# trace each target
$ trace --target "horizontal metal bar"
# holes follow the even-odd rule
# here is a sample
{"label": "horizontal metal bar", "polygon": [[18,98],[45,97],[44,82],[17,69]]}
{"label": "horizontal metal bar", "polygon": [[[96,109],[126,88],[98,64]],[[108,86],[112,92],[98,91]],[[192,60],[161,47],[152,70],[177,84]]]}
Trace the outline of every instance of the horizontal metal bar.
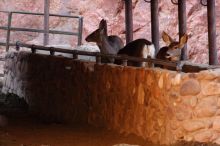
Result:
{"label": "horizontal metal bar", "polygon": [[178,63],[179,62],[173,62],[157,59],[146,58],[142,58],[127,56],[122,56],[111,54],[102,54],[99,52],[90,52],[75,50],[71,50],[59,48],[53,47],[46,47],[38,45],[33,45],[29,44],[19,43],[19,45],[20,47],[33,48],[37,50],[51,51],[56,52],[66,53],[79,55],[94,56],[107,57],[121,60],[125,60],[137,62],[149,62],[154,64],[158,64],[172,67],[176,67]]}
{"label": "horizontal metal bar", "polygon": [[10,13],[10,11],[2,11],[1,9],[0,13]]}
{"label": "horizontal metal bar", "polygon": [[0,26],[0,29],[3,30],[8,30],[8,27],[4,26]]}
{"label": "horizontal metal bar", "polygon": [[[5,42],[0,42],[0,46],[6,46],[6,42],[4,43]],[[16,46],[16,44],[14,43],[10,43],[9,46]]]}
{"label": "horizontal metal bar", "polygon": [[[42,16],[45,14],[43,13],[37,13],[29,12],[15,11],[0,11],[0,12],[5,13],[21,14],[31,15],[35,15]],[[55,14],[49,14],[49,16],[60,17],[74,18],[78,18],[78,19],[83,17],[81,16],[73,16],[69,15]]]}
{"label": "horizontal metal bar", "polygon": [[5,61],[5,58],[0,57],[0,61]]}
{"label": "horizontal metal bar", "polygon": [[[44,33],[44,30],[43,29],[39,29],[25,28],[11,27],[10,30],[13,31],[24,31],[31,32]],[[49,33],[54,34],[58,34],[69,35],[73,35],[78,36],[78,33],[71,32],[65,31],[51,30],[49,30]],[[0,29],[4,30],[8,30],[8,27],[0,26]]]}
{"label": "horizontal metal bar", "polygon": [[77,33],[65,31],[51,30],[49,30],[49,33],[54,34],[58,34],[69,35],[73,35],[78,36],[80,34]]}

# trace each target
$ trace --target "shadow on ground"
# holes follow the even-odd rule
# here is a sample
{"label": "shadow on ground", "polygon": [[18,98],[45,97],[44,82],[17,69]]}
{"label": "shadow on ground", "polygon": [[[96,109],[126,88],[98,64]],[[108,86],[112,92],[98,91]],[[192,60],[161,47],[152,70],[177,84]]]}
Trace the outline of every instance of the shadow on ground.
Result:
{"label": "shadow on ground", "polygon": [[[2,95],[0,98],[0,116],[5,118],[1,119],[0,117],[0,146],[160,146],[148,142],[139,137],[132,135],[125,136],[105,129],[98,128],[92,127],[88,125],[68,125],[57,123],[45,123],[34,117],[28,113],[28,105],[20,98],[12,94],[7,95]],[[171,146],[218,146],[215,144],[211,144],[192,142],[186,142],[182,141],[175,144]],[[1,125],[1,123],[6,117],[6,123]]]}

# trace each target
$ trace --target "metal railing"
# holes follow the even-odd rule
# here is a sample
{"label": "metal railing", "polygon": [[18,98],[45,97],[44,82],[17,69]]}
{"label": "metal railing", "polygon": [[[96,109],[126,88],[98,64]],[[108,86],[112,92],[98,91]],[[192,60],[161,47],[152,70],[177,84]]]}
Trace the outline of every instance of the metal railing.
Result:
{"label": "metal railing", "polygon": [[[101,58],[107,58],[115,60],[122,60],[123,63],[122,64],[123,66],[127,66],[127,62],[129,61],[136,62],[145,62],[149,63],[152,68],[153,64],[161,65],[175,68],[178,71],[182,71],[182,67],[184,66],[184,61],[172,62],[174,61],[167,61],[158,59],[148,58],[142,58],[127,56],[111,54],[102,54],[99,52],[90,52],[75,50],[70,50],[61,48],[53,47],[47,47],[38,45],[21,43],[22,42],[18,42],[14,45],[16,45],[16,50],[19,51],[20,49],[20,47],[25,47],[31,49],[32,54],[33,53],[36,53],[36,50],[50,51],[50,55],[54,56],[55,54],[55,52],[66,53],[71,54],[73,55],[73,59],[78,59],[78,55],[81,55],[92,56],[96,57],[96,62],[97,64],[101,64]],[[113,61],[112,63],[114,63]]]}
{"label": "metal railing", "polygon": [[26,28],[20,27],[12,27],[12,22],[13,14],[19,14],[30,15],[43,16],[44,14],[45,13],[40,13],[24,12],[14,11],[10,12],[6,11],[0,11],[0,13],[7,13],[8,15],[8,22],[7,26],[0,26],[1,31],[2,30],[6,30],[7,32],[6,42],[0,42],[1,47],[2,46],[6,46],[6,51],[8,51],[10,46],[12,45],[13,46],[16,44],[10,43],[10,35],[11,31],[22,31],[31,32],[44,33],[55,34],[68,35],[77,36],[78,38],[78,45],[81,45],[82,41],[82,35],[83,17],[79,16],[62,15],[56,14],[49,14],[49,16],[60,17],[69,18],[78,19],[78,31],[76,32],[65,31],[53,30],[49,30],[47,33],[47,30],[41,29]]}

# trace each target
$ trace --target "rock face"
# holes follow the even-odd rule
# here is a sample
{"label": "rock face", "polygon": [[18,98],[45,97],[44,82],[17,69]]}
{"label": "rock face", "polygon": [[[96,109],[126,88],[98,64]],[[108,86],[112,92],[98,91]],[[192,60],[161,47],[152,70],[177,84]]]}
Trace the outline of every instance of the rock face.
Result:
{"label": "rock face", "polygon": [[[108,23],[108,28],[109,34],[113,34],[118,35],[124,39],[125,37],[125,31],[124,4],[123,0],[113,0],[109,1],[97,0],[51,0],[51,4],[50,9],[51,13],[56,13],[76,15],[81,15],[84,17],[83,40],[91,32],[97,28],[99,21],[103,18],[107,19]],[[191,0],[187,2],[187,32],[190,36],[188,44],[188,56],[192,62],[203,63],[208,63],[208,57],[207,20],[207,9],[200,4],[198,0]],[[145,2],[142,0],[133,0],[134,30],[134,38],[146,38],[151,40],[150,8],[150,4]],[[166,31],[176,39],[178,36],[177,6],[172,4],[170,0],[159,0],[159,10],[160,32]],[[5,0],[0,3],[0,10],[17,11],[15,10],[24,11],[43,12],[43,0],[34,1],[32,0]],[[14,19],[13,26],[18,26],[34,28],[42,28],[43,23],[43,19],[40,17],[17,15]],[[12,36],[12,41],[20,40],[25,42],[42,44],[42,35],[35,33],[15,32]],[[75,21],[56,18],[51,18],[50,23],[51,29],[58,29],[71,31],[76,29],[77,26]],[[51,35],[50,40],[51,44],[69,44],[73,46],[76,44],[76,38],[72,37],[56,35]],[[1,19],[0,21],[0,25],[6,24],[7,20],[6,14],[0,14]],[[220,9],[220,5],[219,1],[216,1],[217,19],[220,19],[219,11]],[[1,31],[0,38],[1,41],[5,40],[6,31]],[[217,20],[217,34],[220,29],[220,22]],[[217,41],[217,47],[219,53],[220,42]],[[164,44],[161,40],[160,45],[163,46]],[[216,39],[219,40],[219,34]]]}
{"label": "rock face", "polygon": [[6,56],[5,74],[5,79],[3,85],[3,93],[13,93],[25,98],[31,110],[42,118],[51,120],[57,122],[83,122],[91,124],[95,126],[103,126],[109,129],[113,129],[119,132],[127,134],[135,134],[155,143],[170,144],[183,140],[188,141],[207,142],[220,144],[220,97],[219,88],[220,70],[214,70],[204,71],[197,73],[181,73],[155,68],[140,68],[116,66],[117,65],[96,64],[93,62],[85,62],[62,57],[50,56],[22,52],[18,53],[11,53]]}

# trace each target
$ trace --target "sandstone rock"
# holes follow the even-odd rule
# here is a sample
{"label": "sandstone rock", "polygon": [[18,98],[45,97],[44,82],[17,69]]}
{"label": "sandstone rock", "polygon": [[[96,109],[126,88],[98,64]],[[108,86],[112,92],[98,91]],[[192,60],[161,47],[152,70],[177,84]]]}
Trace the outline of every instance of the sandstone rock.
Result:
{"label": "sandstone rock", "polygon": [[196,95],[200,93],[201,89],[200,85],[198,81],[193,79],[189,79],[191,80],[184,81],[181,86],[180,89],[180,95],[185,96],[192,95],[192,96]]}
{"label": "sandstone rock", "polygon": [[109,89],[111,88],[111,85],[109,81],[107,81],[106,84],[106,88]]}
{"label": "sandstone rock", "polygon": [[194,112],[195,116],[200,117],[210,117],[215,115],[218,109],[217,106],[217,98],[215,97],[209,97],[201,99],[195,108]]}
{"label": "sandstone rock", "polygon": [[216,117],[214,121],[213,122],[213,129],[220,132],[220,117]]}
{"label": "sandstone rock", "polygon": [[164,80],[163,79],[163,75],[161,75],[159,79],[158,84],[159,88],[162,89],[163,87]]}
{"label": "sandstone rock", "polygon": [[219,76],[220,74],[219,75],[218,71],[212,72],[214,71],[206,70],[208,71],[203,71],[199,73],[196,75],[197,79],[202,80],[213,80]]}
{"label": "sandstone rock", "polygon": [[171,92],[169,96],[171,99],[175,100],[175,101],[179,99],[179,94],[176,92]]}
{"label": "sandstone rock", "polygon": [[[109,33],[119,35],[124,39],[124,22],[125,18],[124,13],[124,6],[123,1],[119,0],[109,1],[97,0],[93,1],[71,0],[68,1],[64,0],[60,0],[58,1],[51,1],[51,12],[65,14],[80,15],[84,16],[84,30],[83,37],[87,36],[91,32],[97,28],[99,20],[103,18],[108,20]],[[207,37],[207,23],[204,23],[204,19],[206,19],[207,14],[206,9],[199,4],[197,0],[187,1],[186,10],[187,8],[187,20],[188,32],[191,36],[188,42],[189,47],[189,57],[193,62],[206,63],[208,62]],[[150,30],[150,8],[148,4],[142,0],[133,1],[134,23],[134,39],[143,37],[149,39],[151,38],[151,32],[145,30]],[[171,36],[177,37],[178,33],[176,29],[178,22],[177,16],[177,10],[170,1],[161,0],[159,3],[160,9],[160,30],[164,30],[169,32]],[[0,7],[2,10],[29,11],[42,12],[43,1],[37,2],[28,1],[24,0],[20,0],[15,2],[13,0],[1,1]],[[14,18],[15,26],[20,26],[24,27],[27,26],[30,28],[38,28],[42,25],[40,18],[36,17],[36,19],[29,19],[33,16],[24,17],[21,16]],[[74,29],[76,25],[69,24],[68,21],[63,20],[60,22],[58,18],[54,19],[53,17],[51,27],[59,30],[63,30],[64,28],[70,30]],[[24,42],[31,40],[39,43],[42,39],[41,35],[30,35],[22,33],[15,33],[12,40],[17,40],[18,37]],[[57,44],[62,43],[72,44],[75,43],[71,39],[64,37],[52,37],[51,35],[50,40]],[[7,17],[1,14],[1,18],[5,18],[0,22],[3,27],[7,22]],[[216,4],[217,10],[220,6],[217,0]],[[5,38],[4,34],[1,34],[1,38]],[[219,30],[219,25],[217,22],[217,30]],[[162,47],[163,45],[162,40],[160,43]],[[217,46],[219,46],[219,42],[217,42]],[[18,21],[22,18],[23,21]]]}
{"label": "sandstone rock", "polygon": [[177,74],[175,74],[177,75],[173,78],[171,82],[173,86],[174,85],[175,86],[180,84],[181,80],[181,74],[179,73]]}
{"label": "sandstone rock", "polygon": [[170,126],[172,130],[177,130],[180,126],[180,122],[173,120],[170,121]]}
{"label": "sandstone rock", "polygon": [[175,116],[177,120],[182,121],[186,120],[191,119],[192,115],[192,109],[189,107],[183,104],[179,103],[177,104],[176,102],[175,112]]}
{"label": "sandstone rock", "polygon": [[215,143],[220,145],[220,138],[219,138],[214,141]]}
{"label": "sandstone rock", "polygon": [[218,97],[217,105],[219,109],[220,107],[220,97]]}
{"label": "sandstone rock", "polygon": [[204,87],[203,86],[202,91],[205,96],[216,95],[220,95],[220,89],[219,91],[220,87],[220,83],[212,82],[207,82],[206,86],[205,84]]}
{"label": "sandstone rock", "polygon": [[183,122],[183,128],[188,132],[192,132],[202,129],[206,128],[207,126],[205,122],[197,120],[190,120]]}
{"label": "sandstone rock", "polygon": [[166,81],[165,79],[166,84],[165,82],[166,90],[170,90],[172,85],[171,83],[171,79],[169,77],[169,73],[166,73],[165,77]]}
{"label": "sandstone rock", "polygon": [[138,96],[138,103],[142,105],[144,104],[145,94],[143,84],[139,84],[138,89],[138,94],[137,92]]}
{"label": "sandstone rock", "polygon": [[200,142],[209,142],[213,135],[213,132],[210,130],[209,130],[205,129],[207,130],[198,131],[194,136],[194,140]]}
{"label": "sandstone rock", "polygon": [[184,135],[184,140],[189,141],[193,141],[194,139],[193,135],[186,135],[185,137]]}

